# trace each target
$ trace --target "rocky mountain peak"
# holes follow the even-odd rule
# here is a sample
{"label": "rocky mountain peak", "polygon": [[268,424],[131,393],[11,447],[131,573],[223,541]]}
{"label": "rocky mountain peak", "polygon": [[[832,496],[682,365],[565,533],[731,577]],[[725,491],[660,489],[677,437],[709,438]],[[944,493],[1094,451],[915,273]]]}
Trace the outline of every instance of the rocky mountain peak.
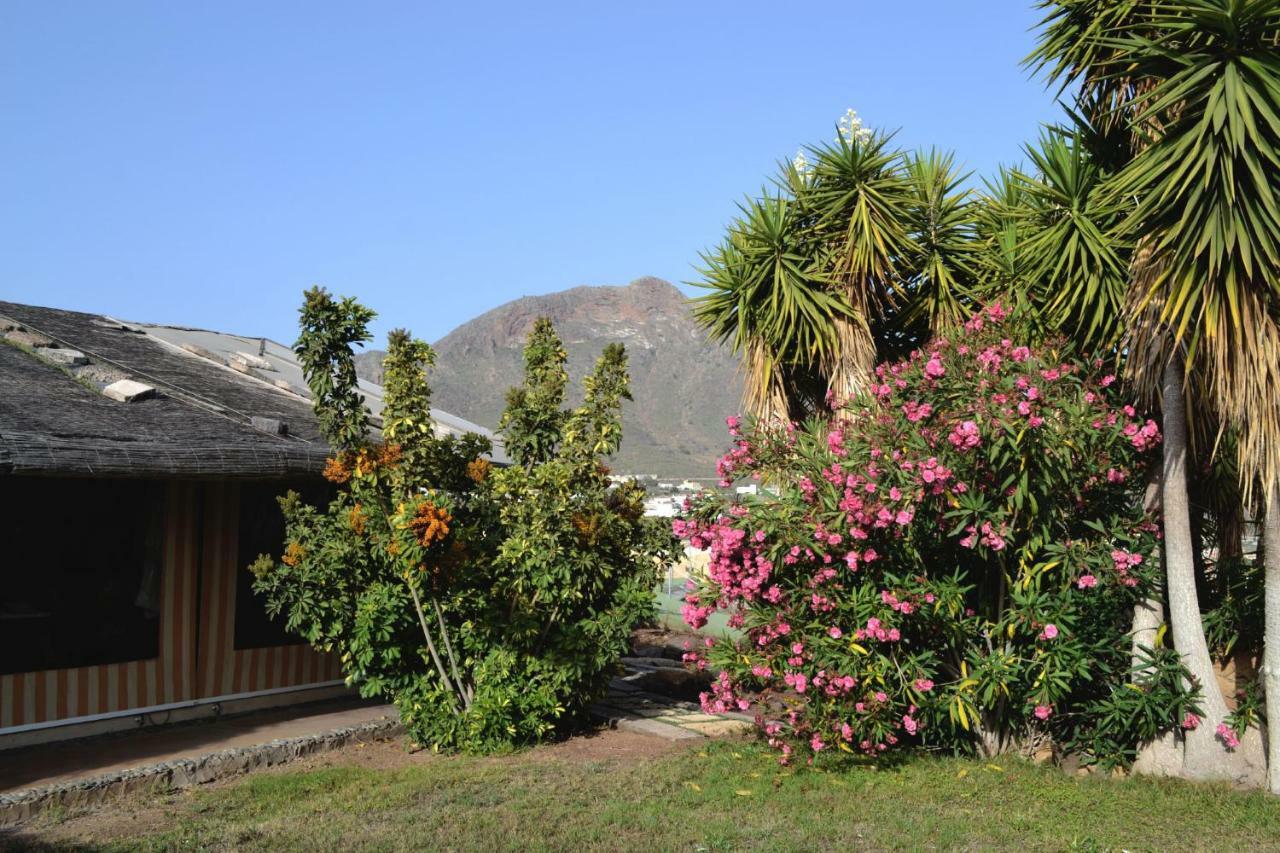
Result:
{"label": "rocky mountain peak", "polygon": [[[608,342],[623,342],[629,354],[634,402],[624,408],[624,444],[613,464],[618,471],[676,476],[713,476],[714,462],[726,444],[723,418],[740,410],[741,386],[736,359],[726,349],[708,341],[704,331],[693,322],[685,295],[670,283],[656,277],[643,277],[623,286],[581,286],[549,294],[521,297],[487,312],[453,330],[435,344],[438,359],[430,377],[434,405],[485,426],[497,427],[506,390],[521,379],[523,343],[536,317],[550,316],[569,352],[570,404],[581,399],[580,381]],[[371,351],[358,356],[361,375],[379,381],[381,352]]]}

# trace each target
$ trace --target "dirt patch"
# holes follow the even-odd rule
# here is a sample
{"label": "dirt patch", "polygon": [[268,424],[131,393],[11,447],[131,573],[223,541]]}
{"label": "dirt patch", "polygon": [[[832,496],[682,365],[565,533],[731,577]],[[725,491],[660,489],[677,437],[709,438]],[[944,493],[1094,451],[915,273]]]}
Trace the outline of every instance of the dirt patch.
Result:
{"label": "dirt patch", "polygon": [[670,740],[636,732],[611,729],[602,729],[570,738],[563,741],[536,748],[528,754],[531,760],[595,761],[606,760],[636,760],[688,749],[690,742]]}

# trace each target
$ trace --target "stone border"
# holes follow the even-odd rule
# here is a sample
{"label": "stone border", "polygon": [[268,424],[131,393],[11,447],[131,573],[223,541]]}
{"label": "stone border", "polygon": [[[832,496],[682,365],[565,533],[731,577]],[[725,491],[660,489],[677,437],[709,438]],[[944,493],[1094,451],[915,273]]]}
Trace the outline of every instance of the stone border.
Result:
{"label": "stone border", "polygon": [[301,737],[284,739],[206,754],[193,759],[182,759],[120,770],[98,776],[53,784],[0,795],[0,827],[12,827],[51,807],[78,809],[99,805],[111,799],[141,790],[168,790],[185,788],[284,763],[314,754],[339,749],[360,741],[390,739],[403,734],[403,726],[398,719],[385,718],[375,721]]}

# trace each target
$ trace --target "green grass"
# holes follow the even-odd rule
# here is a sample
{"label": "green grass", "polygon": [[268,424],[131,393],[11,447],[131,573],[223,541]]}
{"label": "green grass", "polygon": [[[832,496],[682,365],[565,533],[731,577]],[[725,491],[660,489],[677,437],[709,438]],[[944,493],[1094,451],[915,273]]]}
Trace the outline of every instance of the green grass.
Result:
{"label": "green grass", "polygon": [[108,849],[214,848],[292,850],[343,849],[619,850],[1004,849],[1255,850],[1280,849],[1280,802],[1261,794],[1165,780],[1078,778],[1009,758],[995,762],[923,758],[889,769],[854,767],[833,772],[785,771],[756,746],[720,742],[701,750],[642,759],[577,762],[525,754],[498,759],[438,758],[389,771],[338,766],[314,771],[262,774],[233,785],[175,797],[153,835],[106,843]]}

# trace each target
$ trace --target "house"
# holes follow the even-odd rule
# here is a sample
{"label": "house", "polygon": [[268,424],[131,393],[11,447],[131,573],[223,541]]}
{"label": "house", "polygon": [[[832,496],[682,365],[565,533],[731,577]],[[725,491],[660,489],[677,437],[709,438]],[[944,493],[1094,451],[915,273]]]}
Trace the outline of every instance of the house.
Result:
{"label": "house", "polygon": [[[96,315],[0,302],[0,698],[0,749],[35,742],[327,697],[345,690],[337,659],[309,647],[267,616],[245,568],[258,553],[280,551],[284,525],[274,498],[291,488],[321,500],[329,488],[320,475],[328,454],[292,351],[276,342],[193,329],[126,323]],[[444,412],[432,412],[438,432],[488,431]],[[375,418],[382,405],[380,387],[362,382],[361,390]],[[495,462],[507,459],[496,445]]]}

